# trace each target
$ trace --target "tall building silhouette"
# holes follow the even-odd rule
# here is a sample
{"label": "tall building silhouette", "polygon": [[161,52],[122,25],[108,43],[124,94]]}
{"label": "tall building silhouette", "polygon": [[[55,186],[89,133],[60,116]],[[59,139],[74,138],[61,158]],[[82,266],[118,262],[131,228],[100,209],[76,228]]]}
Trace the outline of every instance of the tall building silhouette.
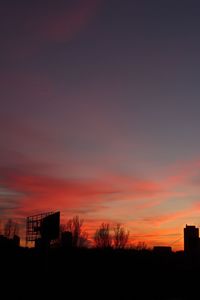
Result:
{"label": "tall building silhouette", "polygon": [[184,251],[187,252],[197,252],[199,249],[199,228],[196,228],[198,227],[191,225],[187,225],[186,223],[186,227],[184,229]]}

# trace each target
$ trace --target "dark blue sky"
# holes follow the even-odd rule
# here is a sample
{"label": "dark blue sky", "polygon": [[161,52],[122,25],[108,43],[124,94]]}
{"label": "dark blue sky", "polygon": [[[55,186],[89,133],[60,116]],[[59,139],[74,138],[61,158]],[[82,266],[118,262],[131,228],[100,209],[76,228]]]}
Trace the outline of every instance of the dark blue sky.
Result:
{"label": "dark blue sky", "polygon": [[[20,218],[30,211],[38,208],[36,198],[42,204],[41,209],[51,209],[58,202],[48,199],[50,181],[55,180],[56,189],[51,194],[64,189],[58,204],[68,214],[84,210],[87,218],[97,220],[105,218],[112,220],[122,220],[137,230],[142,225],[149,232],[160,226],[162,230],[171,230],[177,233],[179,227],[186,222],[186,216],[193,222],[197,220],[194,214],[197,210],[200,193],[198,186],[199,178],[198,172],[200,145],[199,135],[200,91],[199,79],[200,75],[200,1],[99,0],[43,1],[26,1],[2,0],[0,4],[0,38],[1,42],[0,57],[0,136],[1,140],[0,153],[1,186],[0,195],[0,205],[3,217],[14,215]],[[138,213],[133,217],[129,214],[130,209]],[[80,192],[84,184],[87,192]],[[174,222],[175,216],[179,216],[179,221]]]}

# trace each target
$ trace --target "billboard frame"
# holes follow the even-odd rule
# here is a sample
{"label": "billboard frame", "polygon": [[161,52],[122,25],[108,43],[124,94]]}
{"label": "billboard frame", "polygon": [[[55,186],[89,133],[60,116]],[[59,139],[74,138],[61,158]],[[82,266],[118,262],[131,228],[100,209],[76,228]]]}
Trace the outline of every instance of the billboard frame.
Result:
{"label": "billboard frame", "polygon": [[42,232],[42,224],[46,217],[56,214],[59,214],[59,219],[58,219],[60,222],[60,212],[58,211],[50,211],[52,212],[47,212],[29,216],[26,219],[26,243],[30,242],[34,242],[39,239],[44,238],[42,235],[41,230]]}

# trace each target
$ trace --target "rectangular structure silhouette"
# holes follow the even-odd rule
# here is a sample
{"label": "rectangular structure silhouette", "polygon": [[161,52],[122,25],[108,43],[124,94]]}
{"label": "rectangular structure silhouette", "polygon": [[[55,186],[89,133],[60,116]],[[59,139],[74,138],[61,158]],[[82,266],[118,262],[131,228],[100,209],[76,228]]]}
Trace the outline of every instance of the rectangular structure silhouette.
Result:
{"label": "rectangular structure silhouette", "polygon": [[60,212],[56,212],[56,213],[51,214],[45,217],[41,220],[41,231],[40,229],[41,237],[42,239],[49,240],[49,241],[57,239],[59,237],[60,223]]}
{"label": "rectangular structure silhouette", "polygon": [[195,227],[197,226],[190,225],[186,225],[186,227],[184,229],[184,251],[187,252],[197,252],[199,249],[199,228]]}
{"label": "rectangular structure silhouette", "polygon": [[60,212],[48,212],[46,213],[38,214],[36,215],[27,217],[26,226],[26,242],[34,242],[39,239],[42,239],[48,241],[54,240],[58,238],[59,237],[60,219]]}
{"label": "rectangular structure silhouette", "polygon": [[153,251],[158,254],[168,254],[172,253],[172,248],[169,246],[154,246]]}

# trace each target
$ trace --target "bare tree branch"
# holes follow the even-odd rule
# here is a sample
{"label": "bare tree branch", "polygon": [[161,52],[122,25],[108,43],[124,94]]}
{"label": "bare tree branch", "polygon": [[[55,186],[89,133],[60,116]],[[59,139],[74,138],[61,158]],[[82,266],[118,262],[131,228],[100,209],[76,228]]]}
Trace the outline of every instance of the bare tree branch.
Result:
{"label": "bare tree branch", "polygon": [[112,246],[112,237],[110,231],[110,225],[107,223],[102,223],[100,227],[100,228],[97,229],[94,236],[94,242],[96,247],[99,248],[111,248]]}

